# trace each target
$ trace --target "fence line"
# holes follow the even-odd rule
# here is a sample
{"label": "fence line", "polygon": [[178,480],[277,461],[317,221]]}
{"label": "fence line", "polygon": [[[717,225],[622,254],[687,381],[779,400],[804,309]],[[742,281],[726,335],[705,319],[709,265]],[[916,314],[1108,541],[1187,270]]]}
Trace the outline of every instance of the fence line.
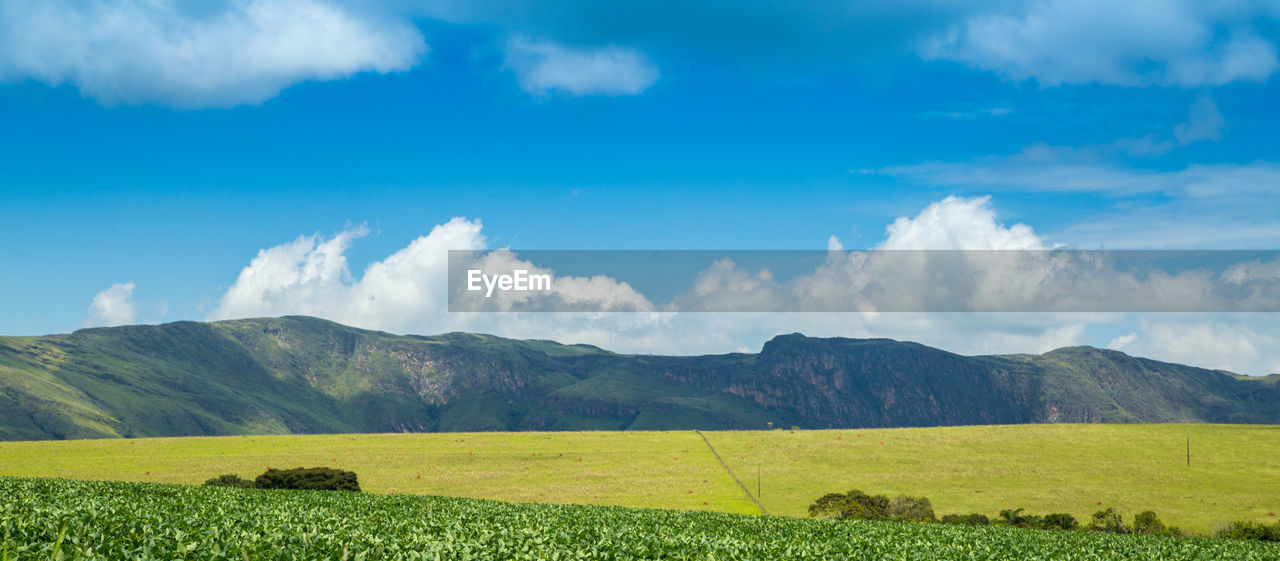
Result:
{"label": "fence line", "polygon": [[749,490],[740,480],[733,471],[721,457],[706,437],[701,431],[695,429],[694,432],[701,437],[715,457],[721,464],[734,481],[743,491],[748,497],[760,510],[762,514],[768,515],[767,511]]}

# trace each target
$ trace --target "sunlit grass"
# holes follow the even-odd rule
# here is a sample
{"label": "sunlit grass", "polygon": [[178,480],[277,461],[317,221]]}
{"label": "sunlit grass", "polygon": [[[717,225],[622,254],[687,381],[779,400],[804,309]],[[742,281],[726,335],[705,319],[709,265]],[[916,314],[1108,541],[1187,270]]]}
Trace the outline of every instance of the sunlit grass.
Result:
{"label": "sunlit grass", "polygon": [[[1022,425],[865,430],[705,432],[707,437],[750,490],[755,492],[757,465],[761,473],[761,501],[771,514],[805,516],[808,505],[821,494],[859,489],[875,494],[927,496],[938,514],[978,512],[993,517],[1000,509],[1022,507],[1033,513],[1068,512],[1083,520],[1103,506],[1117,506],[1129,516],[1140,510],[1154,509],[1164,522],[1206,534],[1218,523],[1234,520],[1276,521],[1280,506],[1280,427],[1224,425]],[[597,432],[243,436],[0,443],[0,475],[196,484],[225,472],[252,478],[270,467],[330,466],[356,471],[365,491],[445,495],[531,502],[592,504],[747,513],[758,512],[693,431],[670,432]],[[1186,436],[1191,437],[1192,463],[1186,467]]]}

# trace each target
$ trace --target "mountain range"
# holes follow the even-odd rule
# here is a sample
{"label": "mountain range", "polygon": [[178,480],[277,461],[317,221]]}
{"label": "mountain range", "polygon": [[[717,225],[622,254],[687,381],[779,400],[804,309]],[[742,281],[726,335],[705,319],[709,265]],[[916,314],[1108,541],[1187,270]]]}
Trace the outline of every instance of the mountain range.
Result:
{"label": "mountain range", "polygon": [[1092,347],[1068,347],[1037,355],[964,356],[918,344],[884,339],[813,338],[794,333],[773,338],[757,353],[687,356],[627,355],[589,346],[461,333],[432,336],[403,336],[353,328],[317,318],[292,316],[203,323],[191,322],[85,329],[68,334],[33,337],[0,337],[0,440],[245,434],[464,431],[828,428],[1084,422],[1155,422],[1280,423],[1280,374],[1257,378],[1146,359]]}

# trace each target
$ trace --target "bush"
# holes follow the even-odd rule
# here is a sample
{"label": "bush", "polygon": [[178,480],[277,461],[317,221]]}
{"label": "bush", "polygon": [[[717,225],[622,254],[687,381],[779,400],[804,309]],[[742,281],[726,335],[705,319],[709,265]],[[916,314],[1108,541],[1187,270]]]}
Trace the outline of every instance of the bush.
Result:
{"label": "bush", "polygon": [[1112,533],[1129,533],[1132,531],[1123,523],[1123,518],[1119,511],[1112,507],[1108,507],[1107,509],[1095,512],[1092,517],[1092,520],[1087,529],[1093,531]]}
{"label": "bush", "polygon": [[1153,511],[1148,510],[1135,515],[1132,530],[1135,534],[1154,535],[1164,535],[1168,532],[1166,528]]}
{"label": "bush", "polygon": [[1079,523],[1072,515],[1065,513],[1052,513],[1043,517],[1040,527],[1043,529],[1062,530],[1074,530],[1079,527]]}
{"label": "bush", "polygon": [[1254,522],[1235,521],[1215,532],[1215,537],[1224,538],[1280,542],[1280,522],[1270,525]]}
{"label": "bush", "polygon": [[837,493],[828,493],[815,501],[808,509],[810,517],[833,518],[838,519],[843,518],[842,514],[848,509],[848,500],[845,495]]}
{"label": "bush", "polygon": [[857,490],[852,490],[845,494],[830,493],[818,499],[809,509],[810,516],[840,519],[865,519],[882,520],[888,518],[889,499],[883,495],[872,496]]}
{"label": "bush", "polygon": [[958,524],[976,526],[982,526],[989,525],[990,521],[988,517],[982,514],[976,513],[972,513],[967,515],[955,514],[944,515],[940,521],[946,524]]}
{"label": "bush", "polygon": [[888,518],[888,510],[890,501],[886,495],[869,495],[857,490],[853,490],[846,494],[853,506],[850,518],[881,520]]}
{"label": "bush", "polygon": [[935,521],[935,516],[930,501],[924,497],[895,496],[889,503],[887,513],[891,519],[913,521]]}
{"label": "bush", "polygon": [[226,474],[205,481],[203,485],[208,486],[215,486],[241,488],[254,488],[254,482],[242,478],[234,474]]}
{"label": "bush", "polygon": [[996,521],[1002,524],[1016,527],[1027,528],[1035,528],[1040,527],[1042,522],[1039,516],[1032,515],[1023,513],[1024,508],[1008,509],[1000,511],[999,516]]}
{"label": "bush", "polygon": [[254,484],[257,488],[266,489],[328,490],[360,492],[356,474],[353,472],[328,468],[318,467],[316,468],[297,468],[284,470],[270,469],[256,478]]}

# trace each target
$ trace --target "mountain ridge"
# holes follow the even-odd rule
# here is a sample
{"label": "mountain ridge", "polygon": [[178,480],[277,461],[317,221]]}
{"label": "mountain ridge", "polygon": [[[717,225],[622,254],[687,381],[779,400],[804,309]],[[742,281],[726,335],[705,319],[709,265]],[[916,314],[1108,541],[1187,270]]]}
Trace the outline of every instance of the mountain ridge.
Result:
{"label": "mountain ridge", "polygon": [[432,336],[395,334],[355,328],[306,316],[81,329],[69,334],[0,338],[0,440],[283,433],[529,430],[758,429],[778,427],[828,428],[1072,422],[1185,422],[1280,423],[1280,376],[1246,379],[1230,373],[1158,361],[1091,347],[1066,347],[1041,354],[965,356],[916,343],[888,339],[812,338],[797,333],[774,336],[756,353],[684,356],[618,354],[595,346],[457,332]]}

